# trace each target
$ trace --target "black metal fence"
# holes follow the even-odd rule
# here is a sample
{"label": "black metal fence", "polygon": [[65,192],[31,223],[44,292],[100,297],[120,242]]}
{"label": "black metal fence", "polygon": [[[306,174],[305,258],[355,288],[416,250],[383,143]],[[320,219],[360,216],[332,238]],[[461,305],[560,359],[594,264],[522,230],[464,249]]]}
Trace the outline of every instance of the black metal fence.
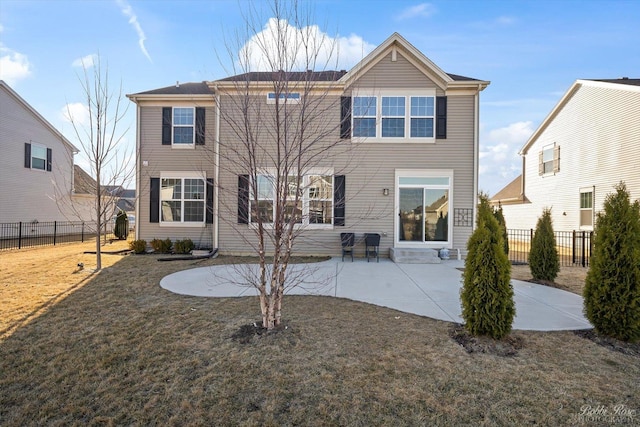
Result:
{"label": "black metal fence", "polygon": [[[592,251],[593,231],[574,231],[554,231],[556,245],[559,255],[561,266],[577,266],[588,267]],[[508,229],[509,249],[509,259],[514,263],[528,263],[529,254],[534,233],[534,229]]]}
{"label": "black metal fence", "polygon": [[[87,240],[94,239],[96,235],[95,225],[83,222],[68,222],[54,221],[52,222],[28,222],[0,223],[0,250],[18,249],[36,246],[55,245],[73,242],[83,242]],[[113,228],[113,224],[107,223],[102,233],[105,239],[114,239]]]}

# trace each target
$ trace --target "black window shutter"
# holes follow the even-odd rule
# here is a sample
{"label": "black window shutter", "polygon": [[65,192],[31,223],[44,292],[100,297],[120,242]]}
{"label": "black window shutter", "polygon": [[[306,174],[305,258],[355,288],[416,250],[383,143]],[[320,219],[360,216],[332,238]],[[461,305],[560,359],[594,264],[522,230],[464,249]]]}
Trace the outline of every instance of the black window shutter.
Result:
{"label": "black window shutter", "polygon": [[195,123],[196,127],[196,132],[195,141],[196,145],[205,145],[205,107],[196,107],[196,119]]}
{"label": "black window shutter", "polygon": [[24,164],[25,168],[31,168],[31,144],[29,143],[25,143],[25,155]]}
{"label": "black window shutter", "polygon": [[213,222],[213,179],[211,178],[207,178],[206,191],[206,224],[212,224]]}
{"label": "black window shutter", "polygon": [[172,107],[162,107],[162,145],[171,145],[172,137],[171,132],[172,134]]}
{"label": "black window shutter", "polygon": [[48,148],[47,149],[47,159],[46,170],[50,172],[52,171],[52,149]]}
{"label": "black window shutter", "polygon": [[436,99],[436,139],[447,139],[447,96],[437,96]]}
{"label": "black window shutter", "polygon": [[334,226],[345,226],[345,197],[346,193],[345,188],[345,175],[335,175],[334,178]]}
{"label": "black window shutter", "polygon": [[351,96],[341,96],[341,107],[340,138],[342,139],[346,139],[350,138],[351,134]]}
{"label": "black window shutter", "polygon": [[249,175],[238,175],[238,205],[237,220],[238,224],[249,224]]}
{"label": "black window shutter", "polygon": [[160,178],[151,178],[150,189],[150,223],[159,223],[160,200]]}

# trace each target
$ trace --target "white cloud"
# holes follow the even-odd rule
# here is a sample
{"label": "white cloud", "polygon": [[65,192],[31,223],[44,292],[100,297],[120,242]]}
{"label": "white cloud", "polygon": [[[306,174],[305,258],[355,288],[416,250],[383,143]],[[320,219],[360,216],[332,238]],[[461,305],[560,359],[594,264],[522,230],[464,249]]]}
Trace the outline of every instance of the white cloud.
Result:
{"label": "white cloud", "polygon": [[93,67],[95,63],[96,63],[98,59],[98,55],[96,54],[90,54],[83,57],[77,59],[72,62],[72,66],[75,67],[82,67],[87,69]]}
{"label": "white cloud", "polygon": [[521,158],[518,153],[522,147],[535,130],[531,121],[513,123],[505,127],[488,130],[481,129],[481,143],[479,155],[480,159],[479,174],[480,188],[492,195],[496,193],[521,173]]}
{"label": "white cloud", "polygon": [[414,18],[419,17],[430,17],[436,13],[436,8],[432,4],[428,3],[422,3],[417,5],[409,7],[403,10],[396,16],[395,20],[402,20]]}
{"label": "white cloud", "polygon": [[129,22],[134,28],[138,36],[138,41],[140,48],[149,61],[152,62],[152,60],[145,46],[146,37],[144,32],[132,8],[126,1],[122,0],[116,0],[118,5],[121,9],[121,11],[125,16],[129,18]]}
{"label": "white cloud", "polygon": [[32,67],[26,55],[12,50],[0,43],[0,79],[5,80],[11,87],[19,81],[31,75]]}
{"label": "white cloud", "polygon": [[85,104],[78,102],[74,103],[70,103],[63,107],[62,106],[61,113],[62,117],[66,122],[74,124],[77,126],[85,126],[89,125],[89,112],[88,108]]}
{"label": "white cloud", "polygon": [[[376,47],[366,42],[359,36],[352,34],[347,37],[339,37],[334,38],[325,33],[316,25],[299,28],[292,26],[285,20],[270,18],[262,31],[254,35],[240,50],[239,55],[241,68],[252,71],[300,70],[313,69],[317,71],[325,69],[349,69]],[[286,52],[278,55],[278,49],[285,45]],[[284,36],[286,43],[278,43],[278,38]],[[310,48],[304,47],[306,42]]]}

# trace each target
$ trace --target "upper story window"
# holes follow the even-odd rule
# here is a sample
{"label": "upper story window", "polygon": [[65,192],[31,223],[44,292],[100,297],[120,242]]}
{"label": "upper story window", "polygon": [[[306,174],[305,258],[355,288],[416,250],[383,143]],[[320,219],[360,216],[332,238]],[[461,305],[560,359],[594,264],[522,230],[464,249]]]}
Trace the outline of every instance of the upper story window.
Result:
{"label": "upper story window", "polygon": [[275,104],[277,98],[280,102],[295,103],[299,103],[301,98],[300,92],[283,92],[276,94],[275,92],[271,92],[267,94],[267,104]]}
{"label": "upper story window", "polygon": [[162,107],[162,145],[170,145],[174,148],[192,148],[196,145],[205,145],[205,124],[206,112],[204,107]]}
{"label": "upper story window", "polygon": [[[435,142],[434,139],[446,139],[446,118],[447,112],[446,97],[436,97],[434,90],[421,90],[416,91],[384,91],[378,96],[361,96],[356,93],[352,100],[352,128],[351,136],[356,140],[378,142]],[[345,130],[341,128],[341,137],[344,138]]]}
{"label": "upper story window", "polygon": [[176,108],[173,109],[173,144],[193,144],[195,132],[194,133],[195,121],[195,108]]}
{"label": "upper story window", "polygon": [[34,143],[25,143],[24,167],[27,168],[45,171],[52,171],[52,150],[42,145]]}
{"label": "upper story window", "polygon": [[554,143],[549,145],[545,146],[539,154],[539,175],[552,174],[559,172],[559,162],[560,158],[559,156],[560,150],[559,146]]}

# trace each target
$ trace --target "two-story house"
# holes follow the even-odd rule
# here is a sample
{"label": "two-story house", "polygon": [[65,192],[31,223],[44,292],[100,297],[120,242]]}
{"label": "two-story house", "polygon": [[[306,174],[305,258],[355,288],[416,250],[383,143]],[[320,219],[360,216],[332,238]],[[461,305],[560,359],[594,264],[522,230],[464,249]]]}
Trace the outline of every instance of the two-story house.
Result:
{"label": "two-story house", "polygon": [[[474,225],[478,183],[479,94],[490,82],[446,73],[396,32],[350,70],[288,72],[286,92],[274,93],[274,81],[281,77],[271,72],[253,72],[202,83],[189,83],[128,95],[137,105],[137,198],[136,237],[148,240],[155,238],[192,239],[196,245],[214,247],[227,254],[251,254],[252,224],[256,214],[268,222],[274,208],[268,156],[258,159],[262,172],[257,178],[258,197],[249,197],[248,164],[243,163],[242,142],[237,127],[244,104],[260,115],[268,115],[276,97],[285,100],[293,109],[303,99],[317,99],[313,110],[322,112],[307,128],[329,147],[304,173],[305,190],[299,205],[290,207],[300,213],[301,232],[295,251],[299,254],[340,254],[340,232],[355,232],[358,239],[365,233],[380,233],[380,251],[398,259],[399,249],[421,250],[446,248],[464,250]],[[258,124],[255,130],[267,144],[272,132]],[[242,103],[248,92],[250,103]]]}
{"label": "two-story house", "polygon": [[95,198],[90,194],[85,194],[82,188],[76,189],[74,183],[79,168],[74,165],[74,156],[79,150],[41,115],[8,85],[0,79],[0,145],[3,154],[0,158],[0,223],[71,221],[89,221]]}
{"label": "two-story house", "polygon": [[508,229],[529,229],[534,227],[544,208],[550,208],[555,230],[593,230],[596,213],[601,210],[607,194],[615,191],[614,186],[621,181],[625,182],[633,200],[640,199],[640,79],[622,78],[598,80],[576,80],[520,150],[523,163],[523,174],[491,198],[494,205],[502,205]]}

